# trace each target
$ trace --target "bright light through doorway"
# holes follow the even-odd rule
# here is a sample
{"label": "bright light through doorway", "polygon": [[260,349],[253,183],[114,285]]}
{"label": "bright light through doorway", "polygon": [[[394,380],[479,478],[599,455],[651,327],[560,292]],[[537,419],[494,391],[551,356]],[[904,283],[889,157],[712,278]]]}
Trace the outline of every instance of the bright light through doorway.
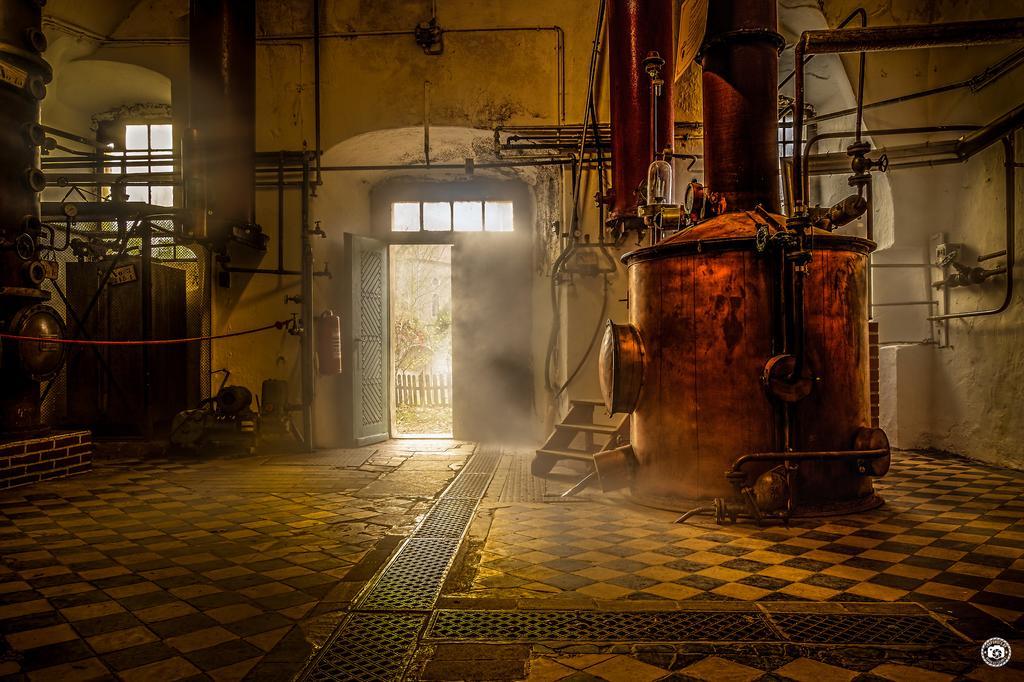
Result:
{"label": "bright light through doorway", "polygon": [[395,437],[451,437],[453,425],[452,398],[452,338],[451,245],[418,244],[414,245],[391,245],[390,250],[391,276],[391,342],[393,399],[392,432]]}

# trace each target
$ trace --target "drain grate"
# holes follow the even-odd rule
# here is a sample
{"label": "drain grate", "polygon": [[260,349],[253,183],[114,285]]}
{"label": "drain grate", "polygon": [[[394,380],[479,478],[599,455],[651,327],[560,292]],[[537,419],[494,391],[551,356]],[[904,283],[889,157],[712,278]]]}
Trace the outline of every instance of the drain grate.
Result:
{"label": "drain grate", "polygon": [[500,449],[490,447],[474,456],[429,512],[421,525],[401,548],[356,607],[361,610],[431,610],[440,592],[448,569],[457,552],[462,537],[472,518],[478,502],[483,495],[500,459]]}
{"label": "drain grate", "polygon": [[459,546],[460,537],[452,538],[410,538],[358,605],[359,610],[430,610],[441,591],[448,567]]}
{"label": "drain grate", "polygon": [[759,612],[711,611],[604,612],[588,611],[469,611],[439,610],[428,628],[426,638],[443,640],[542,641],[550,640],[603,642],[618,641],[663,642],[771,642],[779,640],[779,630],[789,642],[812,644],[933,645],[962,643],[956,635],[929,616],[901,616],[846,614],[773,614],[770,618]]}
{"label": "drain grate", "polygon": [[837,644],[906,645],[921,644],[953,644],[962,643],[961,639],[932,617],[926,616],[791,613],[771,614],[771,619],[790,641],[806,643]]}
{"label": "drain grate", "polygon": [[467,472],[459,476],[449,487],[443,495],[443,499],[463,498],[468,499],[477,500],[481,498],[485,492],[492,473],[479,473]]}
{"label": "drain grate", "polygon": [[493,473],[496,468],[501,457],[500,449],[495,447],[489,447],[484,450],[479,451],[469,462],[463,469],[464,473],[481,473],[489,475]]}
{"label": "drain grate", "polygon": [[381,613],[355,613],[321,651],[301,679],[317,682],[333,682],[347,680],[365,682],[390,681],[400,678],[411,657],[426,616],[417,614]]}
{"label": "drain grate", "polygon": [[461,538],[465,530],[472,520],[477,503],[476,499],[440,499],[428,513],[422,523],[413,533],[413,537],[432,538]]}
{"label": "drain grate", "polygon": [[527,502],[531,503],[544,502],[547,482],[544,478],[534,476],[530,470],[531,457],[524,453],[516,453],[511,456],[508,476],[500,494],[499,502]]}
{"label": "drain grate", "polygon": [[466,611],[440,610],[428,630],[427,638],[448,640],[535,641],[557,640],[566,641],[631,641],[654,642],[681,641],[739,641],[746,642],[769,641],[777,638],[760,613],[714,612],[621,612],[537,611]]}

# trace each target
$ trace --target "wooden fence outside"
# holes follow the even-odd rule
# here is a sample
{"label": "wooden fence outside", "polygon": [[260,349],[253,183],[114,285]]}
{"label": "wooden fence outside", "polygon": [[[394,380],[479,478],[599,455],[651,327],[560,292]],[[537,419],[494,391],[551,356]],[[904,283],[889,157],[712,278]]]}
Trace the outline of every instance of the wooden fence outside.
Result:
{"label": "wooden fence outside", "polygon": [[395,379],[397,405],[432,406],[438,405],[446,406],[451,404],[452,383],[450,374],[420,374],[405,372],[398,372]]}

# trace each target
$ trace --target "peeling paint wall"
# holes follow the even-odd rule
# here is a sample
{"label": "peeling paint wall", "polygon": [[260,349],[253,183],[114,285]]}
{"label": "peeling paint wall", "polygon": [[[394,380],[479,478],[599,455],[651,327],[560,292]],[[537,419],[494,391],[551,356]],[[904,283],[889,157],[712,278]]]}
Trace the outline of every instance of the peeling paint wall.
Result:
{"label": "peeling paint wall", "polygon": [[[581,121],[598,1],[481,3],[470,0],[439,1],[438,21],[445,29],[443,55],[427,56],[410,35],[416,23],[430,19],[430,0],[325,0],[322,12],[321,84],[322,142],[324,165],[410,163],[423,161],[422,127],[427,119],[431,127],[431,158],[433,162],[493,159],[492,130],[496,126]],[[176,125],[184,126],[188,112],[187,46],[179,42],[187,33],[187,0],[110,3],[100,17],[58,0],[53,16],[88,30],[77,34],[75,27],[47,29],[75,48],[58,67],[82,58],[148,69],[165,79],[163,98],[173,96]],[[257,148],[261,151],[314,147],[312,0],[258,0],[257,95]],[[530,188],[536,208],[534,219],[533,363],[537,374],[537,425],[553,419],[541,378],[551,317],[546,275],[565,229],[567,174],[557,169],[524,169],[515,172],[477,171],[482,176],[517,178]],[[402,174],[377,172],[341,173],[326,173],[312,203],[312,218],[320,221],[329,238],[313,241],[319,269],[326,261],[335,273],[341,273],[343,232],[368,233],[370,224],[370,193],[376,185]],[[214,333],[234,331],[289,317],[299,306],[285,303],[285,296],[299,293],[297,277],[233,274],[231,287],[213,289]],[[293,401],[299,399],[298,341],[283,331],[220,341],[214,345],[212,367],[231,369],[233,381],[257,391],[263,378],[282,378],[290,381]],[[600,308],[601,284],[578,276],[564,291],[560,304],[564,333],[556,353],[555,379],[562,380],[586,349]],[[276,267],[278,235],[284,233],[284,268],[299,268],[299,195],[287,190],[284,226],[277,224],[277,192],[263,189],[257,196],[257,219],[271,239],[266,255],[231,246],[231,264],[243,267]],[[335,377],[319,381],[316,411],[322,445],[340,445],[331,426],[339,390]],[[592,174],[581,186],[582,232],[597,239],[597,213],[589,199],[598,189]],[[337,309],[342,285],[339,279],[315,279],[316,313],[328,307]],[[69,127],[92,114],[96,103],[84,93],[76,96],[75,107],[58,118]],[[593,357],[568,393],[592,397],[598,394]],[[609,315],[623,319],[624,281],[609,295]],[[414,175],[437,182],[449,177],[440,171]],[[607,120],[606,92],[600,84],[602,120]],[[89,31],[114,38],[101,45]]]}
{"label": "peeling paint wall", "polygon": [[[876,308],[882,343],[891,345],[882,352],[883,421],[898,447],[943,449],[994,463],[1024,468],[1024,413],[1018,405],[1024,378],[1024,351],[1020,343],[1024,329],[1024,307],[1019,287],[1009,310],[1000,316],[950,321],[933,329],[926,320],[928,305]],[[916,301],[943,296],[929,286],[941,274],[926,265],[934,261],[933,237],[941,232],[947,242],[964,244],[961,261],[975,265],[977,255],[1004,248],[1004,181],[1001,145],[995,144],[966,163],[927,169],[893,170],[888,174],[894,200],[893,245],[877,254],[875,263],[906,263],[918,267],[877,269],[873,279],[876,302]],[[1020,45],[997,45],[870,54],[864,100],[871,102],[970,78]],[[1024,69],[1017,69],[995,84],[974,94],[969,89],[866,112],[865,121],[870,128],[916,125],[986,124],[1020,103],[1024,85]],[[946,0],[926,2],[866,2],[871,25],[942,22],[1024,15],[1024,1]],[[981,286],[951,290],[948,305],[935,306],[936,311],[958,312],[999,306],[1006,277],[996,277]],[[822,4],[832,26],[862,2],[828,0]],[[1018,176],[1016,244],[1021,248],[1024,227],[1019,217],[1024,205],[1021,182]],[[906,144],[928,138],[898,138],[886,144]],[[849,74],[856,76],[854,57],[844,59]],[[905,344],[935,337],[939,345]],[[998,258],[985,264],[990,267],[1004,262]],[[1020,264],[1014,274],[1020,282]],[[1018,133],[1018,149],[1024,141]]]}
{"label": "peeling paint wall", "polygon": [[[447,32],[443,56],[426,56],[408,32],[430,15],[430,0],[324,0],[324,33],[399,32],[395,35],[325,37],[322,50],[322,144],[325,164],[405,163],[422,160],[422,125],[429,117],[434,160],[490,159],[489,134],[495,124],[557,124],[564,101],[564,121],[581,121],[598,0],[491,2],[439,0],[438,20],[445,29],[530,28],[526,30]],[[1005,316],[950,324],[950,347],[893,347],[885,352],[887,418],[899,446],[939,448],[1023,467],[1024,418],[1015,401],[1024,378],[1024,357],[1018,343],[1024,318],[1019,297]],[[998,248],[1001,232],[1001,166],[994,148],[967,164],[931,170],[896,171],[878,178],[875,215],[878,261],[927,263],[931,234],[941,230],[977,251]],[[67,0],[50,0],[47,13],[116,39],[165,37],[169,40],[104,43],[71,30],[48,27],[56,71],[83,59],[130,64],[167,79],[145,97],[171,97],[178,127],[187,120],[187,47],[174,41],[187,31],[187,0],[104,3],[103,11]],[[260,35],[293,36],[260,43],[257,49],[258,150],[298,149],[314,145],[313,58],[310,0],[257,0]],[[510,174],[530,187],[536,208],[533,254],[533,352],[539,435],[543,435],[565,405],[547,402],[543,370],[551,318],[547,272],[568,223],[567,173],[552,171]],[[835,25],[859,5],[868,9],[871,25],[944,21],[1024,14],[1024,0],[823,0],[780,6],[781,29],[791,38],[804,29]],[[969,77],[1012,49],[1006,46],[869,55],[866,100],[870,102]],[[562,382],[585,354],[600,319],[625,320],[625,278],[620,271],[609,287],[605,312],[603,279],[577,276],[560,289],[555,375]],[[965,91],[868,112],[867,130],[907,124],[985,123],[1019,102],[1024,86],[1024,70],[1019,70],[977,95]],[[369,231],[371,189],[396,173],[327,173],[311,209],[330,236],[315,243],[317,261],[341,272],[341,233]],[[299,292],[296,277],[235,276],[231,288],[214,291],[214,332],[237,330],[288,317],[298,309],[283,298]],[[230,367],[235,381],[257,390],[264,378],[287,378],[298,398],[298,340],[274,331],[259,340],[228,340],[215,346],[213,368]],[[265,256],[233,249],[233,265],[274,267],[278,235],[284,233],[284,266],[297,269],[299,257],[298,194],[287,191],[284,226],[277,225],[276,192],[263,190],[258,197],[257,218],[272,240]],[[855,57],[819,59],[809,83],[811,99],[823,111],[850,106],[853,89],[842,71],[856,78]],[[89,115],[106,107],[100,94],[63,88],[59,77],[44,108],[45,115],[63,127],[86,133]],[[907,300],[928,295],[928,283],[919,268],[907,271],[879,270],[874,279],[877,300]],[[922,309],[878,309],[884,341],[917,341],[931,334]],[[699,69],[691,68],[677,88],[677,120],[700,119]],[[599,189],[594,174],[587,174],[581,189],[581,231],[596,240],[599,219],[589,198]],[[982,289],[955,291],[951,304],[956,311],[996,301],[1000,280]],[[591,354],[566,394],[581,397],[597,396],[596,358]],[[319,383],[317,421],[330,422],[338,388],[330,378]],[[316,278],[317,312],[336,303],[339,281]],[[827,203],[846,193],[844,176],[818,182],[819,201]],[[677,189],[702,171],[677,162]],[[601,120],[608,121],[606,75],[598,82]],[[699,131],[680,151],[701,152]],[[566,75],[559,95],[559,45]],[[914,141],[886,138],[886,145]]]}

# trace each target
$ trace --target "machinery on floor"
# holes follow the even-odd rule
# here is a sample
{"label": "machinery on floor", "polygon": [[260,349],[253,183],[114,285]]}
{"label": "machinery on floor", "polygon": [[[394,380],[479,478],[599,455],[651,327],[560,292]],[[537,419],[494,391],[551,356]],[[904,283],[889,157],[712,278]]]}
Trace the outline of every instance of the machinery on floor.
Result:
{"label": "machinery on floor", "polygon": [[[690,210],[672,205],[670,151],[653,148],[645,204],[633,206],[636,230],[647,244],[623,256],[629,275],[629,323],[608,325],[600,355],[602,391],[610,413],[630,413],[630,445],[619,448],[617,456],[596,459],[600,479],[629,481],[634,499],[651,506],[713,513],[721,520],[742,515],[761,521],[787,519],[793,515],[837,514],[865,510],[881,504],[871,482],[888,471],[890,452],[885,434],[873,425],[870,397],[867,286],[867,259],[875,244],[868,239],[814,227],[805,207],[795,206],[791,219],[781,215],[777,137],[778,54],[785,42],[777,32],[777,4],[770,0],[727,0],[711,3],[701,53],[704,100],[704,183],[692,187]],[[836,209],[830,226],[863,213],[867,204],[855,194],[847,211]],[[651,149],[630,148],[629,156],[651,155]],[[631,131],[613,127],[613,139],[627,137]],[[611,12],[610,34],[623,30]]]}
{"label": "machinery on floor", "polygon": [[52,342],[65,337],[64,319],[47,302],[50,296],[41,286],[44,281],[55,276],[50,263],[40,259],[40,244],[53,239],[52,229],[47,235],[40,218],[39,193],[45,189],[47,181],[39,166],[40,147],[46,143],[45,132],[39,122],[41,101],[46,95],[46,85],[52,78],[51,68],[42,56],[48,44],[41,28],[43,3],[22,1],[0,3],[0,156],[3,160],[0,175],[0,332],[13,336],[36,337],[39,341],[6,338],[0,341],[0,386],[0,441],[45,432],[40,416],[40,382],[59,372],[64,360],[64,346]]}
{"label": "machinery on floor", "polygon": [[[853,194],[829,208],[809,206],[807,155],[803,145],[805,55],[878,50],[1013,41],[1024,37],[1020,23],[995,21],[805,32],[796,46],[795,100],[779,104],[777,58],[786,41],[777,32],[777,4],[771,0],[722,0],[708,4],[706,29],[697,58],[703,67],[704,181],[691,183],[686,206],[672,204],[672,149],[628,144],[635,131],[613,125],[614,165],[633,169],[638,154],[650,161],[643,203],[630,206],[637,219],[623,220],[614,212],[608,226],[612,232],[635,231],[641,247],[622,256],[628,271],[628,324],[609,323],[601,347],[600,376],[605,404],[610,413],[630,413],[630,444],[593,457],[603,490],[629,485],[634,499],[651,506],[688,511],[679,521],[704,512],[721,522],[746,517],[761,522],[786,522],[790,517],[854,513],[882,504],[872,481],[887,474],[892,454],[872,403],[871,368],[875,350],[869,340],[868,258],[874,247],[868,214],[865,237],[833,232],[870,211],[871,172],[888,170],[889,160],[862,137],[863,87],[858,97],[856,131],[815,136],[856,138],[847,150]],[[949,162],[958,162],[1002,139],[1007,149],[1007,213],[1012,224],[1014,198],[1012,133],[1024,119],[1020,107],[955,142]],[[612,90],[613,106],[636,107],[655,133],[660,62],[650,54],[640,63],[650,79],[651,99],[637,98],[633,90]],[[780,209],[778,125],[792,113],[794,133],[792,171],[786,175],[788,218]],[[1008,268],[961,269],[940,287],[1006,274]],[[636,83],[638,54],[658,44],[658,31],[640,32],[630,45]],[[615,18],[631,11],[631,3],[611,2],[610,37],[631,25]],[[1012,228],[1008,228],[1007,250],[995,253],[1013,263]],[[874,135],[906,133],[895,128]]]}
{"label": "machinery on floor", "polygon": [[217,448],[224,447],[243,451],[251,454],[255,451],[259,436],[259,413],[253,409],[253,395],[246,387],[234,385],[224,385],[213,397],[203,400],[198,408],[182,411],[173,420],[170,435],[171,447],[193,451],[211,446]]}

